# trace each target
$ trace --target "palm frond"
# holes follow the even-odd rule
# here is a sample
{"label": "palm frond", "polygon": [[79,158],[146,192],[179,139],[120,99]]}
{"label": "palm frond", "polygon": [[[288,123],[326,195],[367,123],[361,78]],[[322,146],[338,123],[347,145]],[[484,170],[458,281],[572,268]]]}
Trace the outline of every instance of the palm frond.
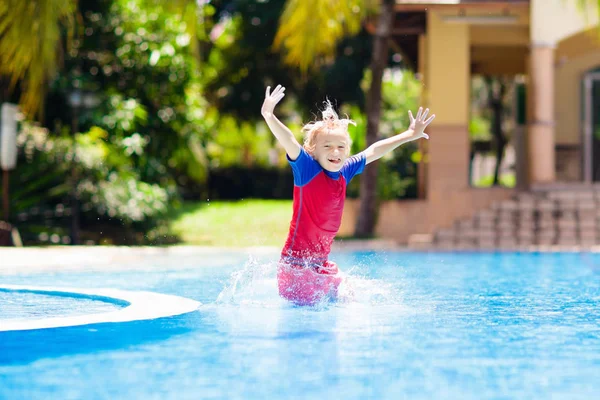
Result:
{"label": "palm frond", "polygon": [[77,7],[77,0],[2,0],[0,4],[0,75],[7,76],[10,80],[12,89],[19,81],[23,90],[20,104],[23,111],[28,115],[40,114],[49,78],[56,72],[58,65],[58,50],[61,43],[62,27],[66,27],[68,34],[72,35]]}
{"label": "palm frond", "polygon": [[285,53],[284,61],[288,64],[298,66],[301,71],[305,72],[312,67],[316,67],[320,60],[334,55],[337,43],[346,36],[358,33],[363,19],[369,11],[370,0],[349,0],[345,1],[327,0],[288,0],[280,20],[280,25],[274,43],[275,49],[283,49]]}

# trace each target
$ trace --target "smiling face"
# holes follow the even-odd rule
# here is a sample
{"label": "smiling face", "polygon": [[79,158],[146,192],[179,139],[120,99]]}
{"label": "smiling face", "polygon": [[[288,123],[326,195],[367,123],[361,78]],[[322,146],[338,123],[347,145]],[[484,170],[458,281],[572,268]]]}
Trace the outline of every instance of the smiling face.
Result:
{"label": "smiling face", "polygon": [[313,156],[325,170],[332,172],[336,172],[340,170],[348,157],[349,153],[350,142],[348,134],[345,130],[339,129],[334,130],[326,130],[318,134],[315,141],[315,147],[312,153]]}

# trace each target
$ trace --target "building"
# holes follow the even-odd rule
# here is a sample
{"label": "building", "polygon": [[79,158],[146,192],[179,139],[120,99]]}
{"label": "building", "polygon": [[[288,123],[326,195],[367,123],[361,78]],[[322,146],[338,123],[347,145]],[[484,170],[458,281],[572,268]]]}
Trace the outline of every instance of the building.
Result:
{"label": "building", "polygon": [[[522,130],[517,164],[521,184],[526,188],[563,182],[593,183],[600,180],[600,32],[598,28],[598,9],[595,1],[584,7],[579,0],[441,0],[435,1],[397,0],[393,43],[420,73],[424,86],[422,103],[431,108],[437,117],[428,131],[432,140],[422,143],[427,160],[420,179],[424,195],[420,200],[387,202],[381,205],[376,234],[405,244],[414,233],[429,234],[502,200],[514,196],[516,189],[500,188],[472,188],[468,181],[469,157],[469,141],[470,85],[472,74],[524,75],[526,91],[526,122]],[[357,201],[348,201],[342,227],[341,234],[351,234],[358,207]]]}

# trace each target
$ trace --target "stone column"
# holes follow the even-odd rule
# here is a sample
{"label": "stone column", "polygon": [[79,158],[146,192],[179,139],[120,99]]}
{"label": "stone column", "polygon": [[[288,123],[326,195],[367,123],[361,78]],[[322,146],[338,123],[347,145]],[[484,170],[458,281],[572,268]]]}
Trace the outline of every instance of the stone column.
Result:
{"label": "stone column", "polygon": [[428,11],[426,47],[427,64],[425,69],[427,104],[437,117],[427,130],[431,138],[428,142],[428,174],[427,197],[433,201],[445,201],[451,192],[466,190],[469,186],[468,176],[469,172],[469,136],[468,132],[470,101],[470,40],[469,25],[445,23],[435,11]]}
{"label": "stone column", "polygon": [[529,73],[529,99],[531,103],[529,108],[530,114],[528,118],[528,138],[527,142],[529,163],[528,167],[530,184],[554,182],[556,174],[555,169],[555,147],[554,98],[554,46],[549,44],[532,44],[529,61],[530,68]]}
{"label": "stone column", "polygon": [[[420,104],[424,107],[428,107],[429,105],[428,87],[425,83],[427,74],[427,40],[426,35],[419,35],[418,44],[418,71],[419,79],[423,82],[421,90],[421,100]],[[422,158],[418,165],[417,176],[417,193],[419,199],[427,199],[428,167],[428,144],[426,140],[419,140],[418,145]]]}

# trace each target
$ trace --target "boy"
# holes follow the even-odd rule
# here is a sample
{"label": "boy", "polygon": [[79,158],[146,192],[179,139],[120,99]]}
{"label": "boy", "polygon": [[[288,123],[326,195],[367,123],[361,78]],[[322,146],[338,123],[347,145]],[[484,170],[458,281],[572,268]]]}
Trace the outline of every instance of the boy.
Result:
{"label": "boy", "polygon": [[335,299],[342,279],[336,264],[328,260],[331,245],[340,227],[347,185],[354,176],[362,172],[366,164],[375,161],[404,143],[422,138],[430,138],[423,131],[433,121],[435,114],[427,118],[429,110],[420,108],[415,119],[409,110],[410,124],[409,129],[403,133],[377,142],[357,155],[349,156],[351,141],[348,131],[348,124],[355,124],[350,119],[339,119],[329,102],[323,112],[323,120],[308,124],[301,129],[305,134],[304,146],[300,145],[291,131],[273,115],[274,108],[284,96],[285,87],[278,85],[271,94],[268,86],[261,112],[269,128],[285,150],[294,174],[293,214],[287,239],[281,254],[277,277],[280,296],[298,305],[313,305],[327,298]]}

